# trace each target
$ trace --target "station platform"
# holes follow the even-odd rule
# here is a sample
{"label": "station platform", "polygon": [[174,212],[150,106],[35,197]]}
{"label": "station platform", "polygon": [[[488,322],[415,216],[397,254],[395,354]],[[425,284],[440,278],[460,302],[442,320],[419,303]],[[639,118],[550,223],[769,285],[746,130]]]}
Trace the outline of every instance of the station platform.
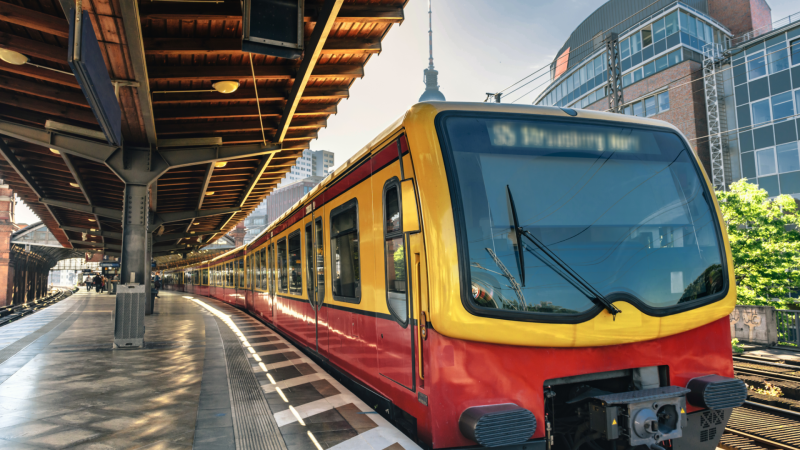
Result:
{"label": "station platform", "polygon": [[216,300],[166,291],[159,293],[154,314],[146,317],[145,349],[112,349],[114,295],[81,291],[67,299],[0,329],[0,449],[76,449],[337,449],[411,450],[420,448],[273,330],[244,312]]}

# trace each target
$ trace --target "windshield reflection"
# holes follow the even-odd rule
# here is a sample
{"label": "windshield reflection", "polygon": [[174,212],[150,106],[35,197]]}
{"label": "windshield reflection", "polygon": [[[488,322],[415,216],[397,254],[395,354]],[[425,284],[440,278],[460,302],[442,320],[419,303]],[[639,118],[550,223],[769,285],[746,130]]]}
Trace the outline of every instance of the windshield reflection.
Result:
{"label": "windshield reflection", "polygon": [[[674,133],[621,127],[615,124],[594,125],[528,120],[494,120],[483,118],[450,117],[446,121],[463,207],[463,221],[466,226],[470,271],[471,301],[484,308],[537,313],[577,314],[595,307],[596,299],[586,293],[583,284],[554,270],[544,252],[551,251],[602,297],[622,298],[656,308],[666,308],[721,292],[725,284],[715,219],[690,152]],[[518,236],[514,215],[509,213],[508,191],[513,192],[517,225],[546,247],[543,251]]]}

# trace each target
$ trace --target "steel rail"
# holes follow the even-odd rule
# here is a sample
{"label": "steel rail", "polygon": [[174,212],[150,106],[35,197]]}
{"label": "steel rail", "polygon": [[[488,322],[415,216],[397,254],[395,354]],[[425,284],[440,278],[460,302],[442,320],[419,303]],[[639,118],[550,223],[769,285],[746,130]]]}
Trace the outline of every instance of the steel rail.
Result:
{"label": "steel rail", "polygon": [[800,365],[793,365],[777,363],[770,362],[757,360],[753,359],[748,359],[745,357],[733,357],[733,360],[747,363],[754,364],[770,366],[789,369],[793,369],[796,371],[800,371]]}
{"label": "steel rail", "polygon": [[[796,376],[788,375],[784,375],[779,373],[773,372],[763,371],[755,369],[743,368],[734,368],[735,373],[736,371],[750,374],[759,375],[769,376],[774,378],[778,378],[789,381],[793,381],[800,382],[800,377]],[[797,371],[800,372],[800,370]]]}
{"label": "steel rail", "polygon": [[732,434],[750,439],[758,443],[764,444],[781,449],[786,450],[800,450],[800,448],[784,444],[779,443],[771,440],[748,433],[730,428],[726,427],[724,431]]}

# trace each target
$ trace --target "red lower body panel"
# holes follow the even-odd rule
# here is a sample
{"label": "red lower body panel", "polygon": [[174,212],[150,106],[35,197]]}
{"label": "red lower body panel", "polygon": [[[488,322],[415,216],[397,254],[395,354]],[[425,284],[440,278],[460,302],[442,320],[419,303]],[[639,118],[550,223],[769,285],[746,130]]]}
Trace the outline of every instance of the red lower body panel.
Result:
{"label": "red lower body panel", "polygon": [[[429,389],[429,406],[434,420],[431,431],[434,448],[475,445],[459,433],[458,420],[464,409],[472,406],[505,403],[514,403],[532,411],[536,417],[538,426],[534,437],[544,437],[543,390],[546,380],[585,374],[651,366],[668,365],[671,385],[685,386],[691,378],[711,374],[733,377],[729,320],[725,317],[702,327],[666,338],[626,345],[586,348],[545,348],[505,346],[452,339],[431,331],[426,347],[432,350],[426,357],[427,380],[426,385]],[[697,409],[689,406],[689,413]]]}
{"label": "red lower body panel", "polygon": [[[416,356],[410,352],[412,334],[417,337],[415,327],[388,329],[397,324],[391,319],[344,308],[322,307],[317,318],[310,303],[280,296],[274,299],[269,294],[228,288],[185,285],[184,290],[199,295],[206,295],[243,308],[248,304],[252,313],[266,322],[271,322],[284,333],[299,343],[316,351],[318,333],[319,353],[353,379],[388,398],[398,407],[416,418],[418,439],[436,448],[445,448],[476,445],[460,433],[457,423],[461,414],[467,407],[510,402],[531,410],[536,417],[538,426],[534,437],[544,437],[543,392],[547,379],[650,366],[669,366],[670,384],[684,387],[691,378],[711,374],[733,377],[729,322],[725,318],[691,331],[661,339],[626,345],[585,348],[548,348],[507,346],[452,339],[430,330],[428,339],[422,343],[425,380],[420,380]],[[415,389],[381,374],[382,369],[397,371],[395,378],[406,376],[402,381],[412,381]],[[390,344],[381,343],[381,334],[394,339]],[[419,400],[419,393],[427,395],[427,407]],[[413,369],[413,375],[407,375],[406,367]],[[698,409],[689,406],[689,412]]]}

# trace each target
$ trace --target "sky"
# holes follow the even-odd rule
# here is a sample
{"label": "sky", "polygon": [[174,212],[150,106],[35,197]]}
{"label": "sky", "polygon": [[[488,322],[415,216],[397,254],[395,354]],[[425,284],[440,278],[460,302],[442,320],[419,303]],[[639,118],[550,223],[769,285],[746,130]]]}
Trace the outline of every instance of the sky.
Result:
{"label": "sky", "polygon": [[[497,92],[548,64],[575,28],[606,0],[433,0],[433,28],[434,64],[439,73],[440,90],[450,101],[484,101],[487,92]],[[340,102],[337,114],[329,118],[327,128],[320,130],[318,139],[311,142],[311,149],[334,151],[336,166],[340,165],[381,132],[417,101],[424,90],[423,73],[428,63],[428,27],[427,0],[409,0],[405,10],[405,22],[392,26],[382,45],[382,53],[371,58],[365,68],[365,78],[355,81],[350,90],[350,98]],[[768,0],[774,21],[800,11],[798,0]],[[39,220],[21,201],[17,203],[17,223],[32,223]],[[513,101],[546,80],[546,76],[502,100]],[[517,101],[530,104],[544,85]]]}

